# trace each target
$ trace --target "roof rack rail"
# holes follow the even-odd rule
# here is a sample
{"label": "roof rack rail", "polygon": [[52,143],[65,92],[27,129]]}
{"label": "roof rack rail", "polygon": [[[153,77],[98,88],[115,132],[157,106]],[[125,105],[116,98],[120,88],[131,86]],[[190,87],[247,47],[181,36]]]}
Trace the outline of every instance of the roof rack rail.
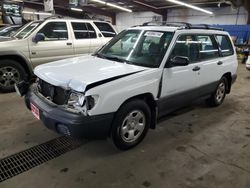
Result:
{"label": "roof rack rail", "polygon": [[61,19],[65,17],[59,15],[55,16],[57,15],[53,15],[51,16],[50,16],[44,19],[44,20],[53,19],[59,19],[57,18]]}
{"label": "roof rack rail", "polygon": [[213,27],[209,25],[205,24],[194,24],[196,25],[192,25],[190,29],[202,29],[215,30],[224,31],[224,29],[222,28],[217,27]]}
{"label": "roof rack rail", "polygon": [[224,29],[223,28],[211,27],[210,25],[204,24],[192,24],[185,22],[154,22],[150,21],[152,22],[147,22],[142,24],[141,26],[166,26],[179,27],[179,29],[202,29],[213,30],[217,30],[224,31]]}
{"label": "roof rack rail", "polygon": [[147,22],[142,24],[142,26],[167,26],[182,27],[190,27],[191,25],[190,23],[182,22],[164,22],[166,21],[160,22],[156,22],[150,21],[152,22]]}

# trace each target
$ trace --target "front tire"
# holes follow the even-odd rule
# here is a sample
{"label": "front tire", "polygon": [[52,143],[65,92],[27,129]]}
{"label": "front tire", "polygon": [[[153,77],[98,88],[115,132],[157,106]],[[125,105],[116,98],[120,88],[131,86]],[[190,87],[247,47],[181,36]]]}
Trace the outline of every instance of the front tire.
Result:
{"label": "front tire", "polygon": [[151,118],[151,114],[150,109],[146,103],[142,100],[137,99],[128,102],[123,105],[118,111],[115,117],[112,127],[111,134],[111,138],[113,143],[118,149],[123,150],[127,150],[135,146],[141,142],[143,140],[147,133],[150,126]]}
{"label": "front tire", "polygon": [[215,91],[207,101],[207,104],[212,107],[214,107],[218,106],[222,104],[225,98],[227,89],[228,87],[228,82],[226,78],[224,77],[222,77],[219,82],[217,86]]}
{"label": "front tire", "polygon": [[2,60],[0,63],[0,92],[13,92],[14,90],[14,84],[19,82],[22,80],[24,80],[26,73],[23,67],[17,62],[13,60]]}

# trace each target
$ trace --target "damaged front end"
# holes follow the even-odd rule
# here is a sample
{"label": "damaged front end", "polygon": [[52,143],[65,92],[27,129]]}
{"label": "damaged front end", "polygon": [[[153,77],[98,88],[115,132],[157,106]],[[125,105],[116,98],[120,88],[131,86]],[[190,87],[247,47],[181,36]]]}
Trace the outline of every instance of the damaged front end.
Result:
{"label": "damaged front end", "polygon": [[[52,85],[42,80],[42,79],[37,78],[31,82],[27,82],[23,81],[17,84],[16,85],[16,89],[17,93],[21,96],[23,96],[30,90],[31,90],[44,101],[53,105],[54,106],[55,105],[65,110],[75,113],[82,114],[86,116],[88,115],[88,111],[92,109],[95,105],[97,102],[99,97],[97,95],[91,96],[85,96],[85,93],[74,91],[70,89],[65,89],[61,87]],[[26,104],[28,108],[29,108],[29,104]]]}
{"label": "damaged front end", "polygon": [[31,83],[24,83],[17,84],[17,91],[20,91],[21,96],[25,96],[25,101],[27,108],[29,108],[35,117],[39,120],[41,120],[46,127],[58,133],[68,136],[76,137],[97,138],[104,138],[108,136],[110,131],[111,125],[114,115],[114,113],[110,113],[97,115],[91,115],[91,110],[96,106],[99,96],[97,95],[86,96],[86,92],[78,92],[70,88],[64,88],[59,86],[55,86],[40,79],[36,79]]}
{"label": "damaged front end", "polygon": [[37,77],[35,76],[32,77],[32,78],[27,81],[28,80],[23,80],[19,82],[14,85],[16,93],[20,96],[22,97],[23,96],[29,91],[29,87],[35,82],[36,82]]}

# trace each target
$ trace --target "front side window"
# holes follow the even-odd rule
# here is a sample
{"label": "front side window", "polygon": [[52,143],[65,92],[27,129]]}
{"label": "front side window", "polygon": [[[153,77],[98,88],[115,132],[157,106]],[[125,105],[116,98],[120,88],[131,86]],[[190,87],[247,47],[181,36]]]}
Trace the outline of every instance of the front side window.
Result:
{"label": "front side window", "polygon": [[101,22],[94,22],[94,23],[96,26],[100,31],[103,35],[105,37],[113,37],[117,34],[116,33],[112,27],[107,23]]}
{"label": "front side window", "polygon": [[155,31],[150,31],[132,30],[128,30],[122,32],[111,40],[111,42],[97,53],[100,57],[131,64],[141,66],[152,67],[159,67],[172,38],[173,32]]}
{"label": "front side window", "polygon": [[225,56],[233,55],[234,53],[232,45],[228,36],[224,35],[216,35],[216,37],[221,49],[222,55]]}
{"label": "front side window", "polygon": [[63,40],[67,40],[68,38],[68,32],[66,22],[50,22],[46,24],[38,33],[43,33],[45,36],[45,41],[50,41]]}
{"label": "front side window", "polygon": [[178,38],[170,56],[170,60],[176,56],[181,56],[186,57],[188,58],[190,63],[193,63],[213,58],[219,57],[219,53],[218,48],[215,41],[213,37],[208,35],[197,35],[191,34],[193,35],[182,35]]}

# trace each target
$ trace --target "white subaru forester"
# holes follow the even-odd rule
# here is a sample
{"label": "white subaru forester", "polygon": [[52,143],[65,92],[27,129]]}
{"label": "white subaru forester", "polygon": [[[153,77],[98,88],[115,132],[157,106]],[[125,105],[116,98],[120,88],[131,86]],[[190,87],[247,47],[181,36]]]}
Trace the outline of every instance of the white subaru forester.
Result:
{"label": "white subaru forester", "polygon": [[24,81],[16,85],[16,89],[21,95],[25,95],[25,100],[28,108],[32,110],[33,114],[44,123],[46,127],[62,134],[77,137],[81,136],[102,138],[109,137],[119,149],[126,150],[136,145],[142,141],[149,128],[155,128],[157,118],[185,105],[203,96],[211,106],[219,106],[223,101],[226,94],[230,93],[231,86],[236,79],[237,63],[236,53],[228,33],[216,28],[186,24],[165,24],[152,25],[148,24],[127,29],[115,37],[96,53],[92,55],[62,60],[37,67],[34,72],[37,77],[30,86]]}

